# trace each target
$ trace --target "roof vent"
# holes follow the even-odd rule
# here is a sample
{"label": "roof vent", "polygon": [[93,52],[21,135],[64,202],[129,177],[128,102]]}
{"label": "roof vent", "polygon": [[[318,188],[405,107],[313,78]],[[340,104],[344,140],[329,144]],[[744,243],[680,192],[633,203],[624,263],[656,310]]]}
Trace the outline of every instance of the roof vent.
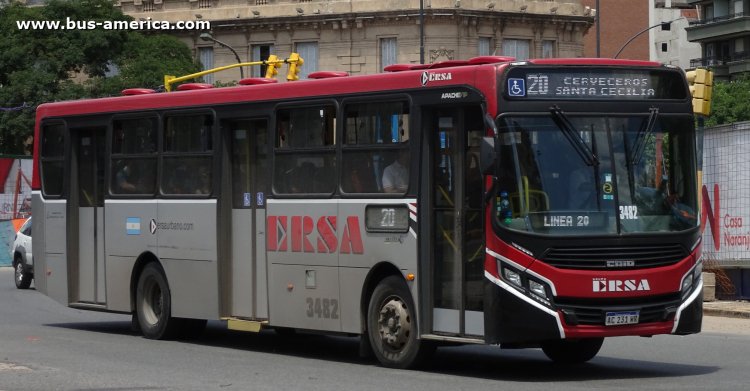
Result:
{"label": "roof vent", "polygon": [[398,72],[412,70],[418,70],[430,68],[430,64],[393,64],[385,67],[382,69],[386,72]]}
{"label": "roof vent", "polygon": [[498,63],[512,62],[516,60],[516,57],[502,56],[479,56],[472,58],[468,61],[470,65],[493,64]]}
{"label": "roof vent", "polygon": [[464,60],[447,60],[449,61],[445,61],[434,63],[429,65],[429,69],[437,69],[442,68],[453,67],[469,65],[469,62]]}
{"label": "roof vent", "polygon": [[147,94],[151,94],[156,93],[156,90],[152,89],[144,88],[129,88],[131,89],[126,89],[121,91],[121,95],[126,96],[142,95]]}
{"label": "roof vent", "polygon": [[349,76],[349,72],[337,71],[319,71],[308,74],[307,79],[321,79],[341,77],[345,77]]}
{"label": "roof vent", "polygon": [[271,78],[253,77],[254,78],[249,78],[241,79],[239,82],[240,85],[258,85],[273,84],[278,82],[278,80],[276,79]]}
{"label": "roof vent", "polygon": [[205,83],[186,83],[178,86],[177,89],[179,91],[198,90],[207,89],[215,88],[212,84]]}

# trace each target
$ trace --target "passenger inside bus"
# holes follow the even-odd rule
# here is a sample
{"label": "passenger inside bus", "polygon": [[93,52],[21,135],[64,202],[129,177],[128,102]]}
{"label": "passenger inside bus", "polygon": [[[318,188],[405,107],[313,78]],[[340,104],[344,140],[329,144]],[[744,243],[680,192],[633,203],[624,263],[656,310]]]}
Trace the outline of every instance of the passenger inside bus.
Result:
{"label": "passenger inside bus", "polygon": [[118,188],[115,193],[137,193],[137,188],[133,180],[132,169],[129,163],[125,162],[122,166],[118,171],[116,175],[116,184]]}
{"label": "passenger inside bus", "polygon": [[408,149],[399,149],[397,157],[392,163],[384,169],[382,179],[383,190],[387,193],[403,193],[407,191],[409,183],[409,174],[408,170],[409,154]]}

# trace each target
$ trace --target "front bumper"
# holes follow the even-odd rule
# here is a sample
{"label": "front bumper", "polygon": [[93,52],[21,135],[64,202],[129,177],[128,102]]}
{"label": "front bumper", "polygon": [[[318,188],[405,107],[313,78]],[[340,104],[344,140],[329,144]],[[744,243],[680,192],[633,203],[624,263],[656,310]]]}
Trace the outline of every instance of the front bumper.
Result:
{"label": "front bumper", "polygon": [[[661,334],[671,334],[686,335],[700,332],[702,323],[702,281],[694,287],[690,294],[683,301],[679,298],[659,297],[649,300],[646,305],[642,302],[612,301],[608,303],[577,305],[575,300],[567,300],[566,306],[554,304],[550,307],[542,304],[506,283],[488,275],[489,282],[485,290],[485,339],[488,344],[532,344],[544,341],[558,339],[595,338],[621,336],[649,336]],[[641,323],[621,326],[604,326],[605,312],[638,310],[642,313]]]}

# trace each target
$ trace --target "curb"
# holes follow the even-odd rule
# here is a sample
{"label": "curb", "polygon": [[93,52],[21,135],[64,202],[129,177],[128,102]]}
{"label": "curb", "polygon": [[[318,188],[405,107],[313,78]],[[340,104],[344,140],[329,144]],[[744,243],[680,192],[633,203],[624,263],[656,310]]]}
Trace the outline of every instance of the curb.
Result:
{"label": "curb", "polygon": [[725,317],[745,319],[750,319],[750,312],[744,311],[733,310],[715,309],[710,309],[704,308],[704,315],[711,316]]}

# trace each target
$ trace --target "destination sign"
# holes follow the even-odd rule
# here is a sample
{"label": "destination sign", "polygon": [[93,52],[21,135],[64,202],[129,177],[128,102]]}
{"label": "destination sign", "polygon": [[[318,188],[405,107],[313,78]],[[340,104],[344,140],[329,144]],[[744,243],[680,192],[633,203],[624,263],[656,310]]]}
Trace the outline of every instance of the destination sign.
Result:
{"label": "destination sign", "polygon": [[525,68],[512,68],[507,75],[506,96],[510,98],[531,99],[568,99],[572,100],[585,99],[630,100],[671,99],[687,99],[687,90],[680,73],[667,70],[644,70],[601,68]]}

